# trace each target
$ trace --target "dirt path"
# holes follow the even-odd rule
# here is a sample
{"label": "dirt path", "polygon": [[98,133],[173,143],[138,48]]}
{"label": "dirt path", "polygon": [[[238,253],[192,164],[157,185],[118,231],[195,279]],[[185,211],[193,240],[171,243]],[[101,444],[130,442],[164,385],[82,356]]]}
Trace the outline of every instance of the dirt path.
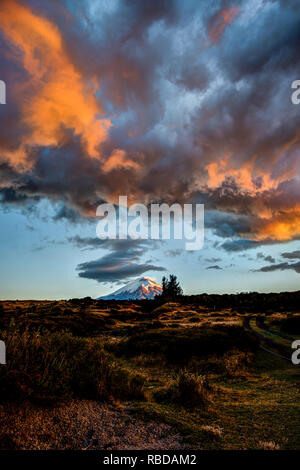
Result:
{"label": "dirt path", "polygon": [[271,328],[270,326],[265,324],[265,319],[262,317],[257,317],[256,319],[256,323],[258,327],[265,331],[277,336],[282,337],[280,338],[286,339],[292,342],[295,341],[296,338],[289,336]]}
{"label": "dirt path", "polygon": [[[275,356],[291,362],[291,350],[281,344],[270,338],[265,336],[262,332],[255,330],[251,325],[251,321],[258,320],[254,317],[244,317],[243,324],[244,328],[252,332],[256,336],[260,339],[260,347],[267,352]],[[257,326],[261,329],[260,325]],[[275,352],[271,349],[275,349]],[[268,331],[267,329],[264,331]]]}

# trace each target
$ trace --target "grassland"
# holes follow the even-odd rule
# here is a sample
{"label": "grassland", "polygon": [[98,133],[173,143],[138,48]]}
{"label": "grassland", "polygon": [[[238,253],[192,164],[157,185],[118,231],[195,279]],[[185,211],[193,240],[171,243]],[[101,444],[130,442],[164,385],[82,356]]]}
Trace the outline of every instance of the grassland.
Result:
{"label": "grassland", "polygon": [[[129,448],[147,448],[252,449],[300,449],[300,367],[260,349],[262,335],[288,349],[290,341],[275,334],[288,330],[291,323],[298,338],[297,325],[300,317],[296,310],[287,314],[282,311],[263,312],[264,324],[271,330],[267,331],[254,321],[257,316],[262,316],[261,312],[245,312],[241,309],[212,307],[194,300],[174,301],[99,302],[88,299],[54,302],[38,301],[8,301],[0,303],[0,331],[7,348],[7,365],[0,365],[0,421],[0,448]],[[251,315],[252,332],[243,327],[245,315]]]}

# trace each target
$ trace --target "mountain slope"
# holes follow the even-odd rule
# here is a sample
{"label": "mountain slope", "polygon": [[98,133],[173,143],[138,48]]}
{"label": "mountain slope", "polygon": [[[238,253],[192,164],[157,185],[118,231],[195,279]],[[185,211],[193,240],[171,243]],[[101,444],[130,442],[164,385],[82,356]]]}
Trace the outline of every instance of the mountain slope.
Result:
{"label": "mountain slope", "polygon": [[156,295],[160,295],[162,291],[162,286],[152,279],[148,277],[142,277],[138,279],[129,283],[125,286],[119,289],[111,294],[98,298],[97,300],[119,300],[142,299],[153,299]]}

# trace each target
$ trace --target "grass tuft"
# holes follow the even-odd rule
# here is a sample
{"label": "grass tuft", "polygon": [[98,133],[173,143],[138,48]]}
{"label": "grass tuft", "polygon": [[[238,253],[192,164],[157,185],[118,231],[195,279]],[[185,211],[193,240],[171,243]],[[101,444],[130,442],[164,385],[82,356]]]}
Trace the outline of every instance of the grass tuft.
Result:
{"label": "grass tuft", "polygon": [[212,389],[206,376],[197,375],[186,370],[181,370],[175,379],[166,388],[158,390],[155,396],[158,401],[170,401],[178,404],[184,407],[190,407],[194,406],[199,407],[206,407],[209,401],[209,393]]}

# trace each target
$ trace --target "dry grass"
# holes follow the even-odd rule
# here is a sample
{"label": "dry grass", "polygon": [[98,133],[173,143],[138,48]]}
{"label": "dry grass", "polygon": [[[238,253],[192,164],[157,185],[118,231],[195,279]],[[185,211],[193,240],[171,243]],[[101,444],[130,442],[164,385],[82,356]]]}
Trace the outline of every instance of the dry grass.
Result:
{"label": "dry grass", "polygon": [[2,336],[6,344],[8,361],[6,366],[0,369],[0,395],[1,399],[12,398],[30,398],[36,401],[48,402],[59,399],[66,399],[75,396],[84,398],[113,399],[145,399],[144,386],[145,379],[142,374],[137,374],[118,364],[113,356],[104,350],[103,343],[99,338],[78,338],[69,333],[56,333],[40,334],[39,332],[21,331],[11,329],[4,332]]}
{"label": "dry grass", "polygon": [[224,355],[224,366],[226,374],[230,377],[244,377],[249,375],[249,368],[253,362],[254,358],[254,354],[248,351],[240,351],[235,349]]}
{"label": "dry grass", "polygon": [[155,397],[158,402],[172,402],[184,407],[197,407],[202,408],[206,407],[209,401],[209,395],[212,390],[207,377],[192,373],[186,370],[181,370],[174,380],[170,380],[168,384],[163,388],[157,390]]}
{"label": "dry grass", "polygon": [[223,434],[223,429],[217,426],[209,425],[202,425],[200,429],[206,432],[211,436],[215,438],[221,438]]}
{"label": "dry grass", "polygon": [[205,376],[194,374],[186,370],[181,370],[174,382],[170,387],[172,395],[172,399],[177,402],[184,406],[196,406],[205,407],[209,400],[209,392],[212,388],[209,383],[208,378]]}
{"label": "dry grass", "polygon": [[[0,311],[0,327],[2,338],[6,335],[8,365],[0,369],[0,396],[3,403],[0,407],[0,448],[38,448],[175,449],[185,448],[182,435],[192,447],[198,446],[204,449],[249,449],[266,448],[299,449],[299,432],[295,431],[296,423],[300,421],[299,378],[296,368],[257,349],[257,344],[241,326],[243,316],[239,307],[222,309],[218,303],[211,308],[193,303],[169,302],[160,306],[157,301],[139,302],[95,302],[90,299],[75,299],[69,302],[3,302]],[[282,321],[291,315],[281,314],[265,316],[280,327]]]}
{"label": "dry grass", "polygon": [[123,408],[118,408],[94,401],[80,400],[72,400],[67,403],[60,404],[50,408],[38,406],[27,402],[21,404],[15,403],[8,403],[0,406],[0,417],[2,425],[0,431],[0,449],[40,450],[61,449],[111,449],[115,450],[128,449],[157,449],[162,450],[169,449],[184,449],[188,446],[183,442],[182,437],[174,432],[169,425],[151,422],[146,423],[134,418]]}
{"label": "dry grass", "polygon": [[259,449],[266,450],[280,450],[280,446],[272,441],[268,442],[263,441],[259,441],[259,446],[258,444]]}

